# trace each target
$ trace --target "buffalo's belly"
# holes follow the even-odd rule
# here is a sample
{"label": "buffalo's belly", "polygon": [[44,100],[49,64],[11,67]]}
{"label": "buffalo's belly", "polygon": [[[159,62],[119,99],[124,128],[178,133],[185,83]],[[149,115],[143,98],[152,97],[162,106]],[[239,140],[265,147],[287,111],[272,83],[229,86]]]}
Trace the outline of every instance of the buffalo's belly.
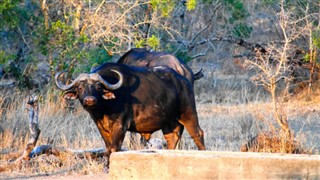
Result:
{"label": "buffalo's belly", "polygon": [[164,109],[159,106],[155,105],[151,105],[145,108],[137,106],[139,107],[134,108],[134,115],[132,125],[130,130],[142,133],[152,133],[156,131],[161,129],[167,125],[171,123],[177,119],[177,114],[173,111],[168,109]]}
{"label": "buffalo's belly", "polygon": [[169,80],[164,80],[159,77],[158,73],[152,73],[147,76],[141,76],[140,81],[141,79],[140,85],[131,95],[132,102],[130,108],[132,108],[132,126],[137,132],[146,133],[151,133],[160,129],[161,129],[172,122],[176,121],[179,107],[178,91],[173,83]]}

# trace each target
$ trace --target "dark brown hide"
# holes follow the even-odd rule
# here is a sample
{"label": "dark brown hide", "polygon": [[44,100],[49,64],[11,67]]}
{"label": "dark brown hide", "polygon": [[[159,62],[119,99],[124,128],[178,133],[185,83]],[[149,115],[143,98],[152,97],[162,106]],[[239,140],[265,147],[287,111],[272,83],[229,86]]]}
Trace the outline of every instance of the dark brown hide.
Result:
{"label": "dark brown hide", "polygon": [[119,59],[117,63],[125,64],[135,66],[146,67],[165,66],[169,67],[173,69],[181,75],[185,77],[193,84],[194,84],[194,80],[197,80],[203,77],[202,70],[201,70],[195,74],[193,72],[189,66],[175,56],[169,53],[163,52],[153,52],[146,50],[148,49],[140,48],[133,48],[127,52]]}
{"label": "dark brown hide", "polygon": [[[89,113],[96,124],[100,132],[105,143],[108,155],[112,152],[120,150],[126,131],[136,132],[141,134],[145,137],[149,137],[154,132],[158,130],[162,130],[169,149],[174,149],[181,137],[184,127],[185,127],[196,144],[199,150],[205,150],[203,132],[199,126],[194,97],[193,88],[190,82],[184,77],[180,75],[170,68],[164,67],[145,68],[128,66],[123,64],[113,63],[106,63],[94,69],[89,75],[83,75],[83,77],[87,77],[78,82],[73,82],[74,86],[64,90],[66,91],[65,97],[73,99],[78,98],[85,110]],[[121,80],[121,86],[116,89],[109,89],[100,82],[91,78],[93,74],[98,75],[107,83],[111,85],[119,84],[119,77]],[[59,81],[60,73],[56,77],[56,83],[58,87],[63,87]]]}

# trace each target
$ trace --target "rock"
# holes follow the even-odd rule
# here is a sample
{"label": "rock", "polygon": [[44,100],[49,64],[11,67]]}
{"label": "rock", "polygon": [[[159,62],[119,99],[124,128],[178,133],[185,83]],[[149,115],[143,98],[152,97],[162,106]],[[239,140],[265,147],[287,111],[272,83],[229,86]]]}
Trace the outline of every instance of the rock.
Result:
{"label": "rock", "polygon": [[157,138],[154,138],[150,139],[147,143],[147,149],[164,149],[165,145],[166,147],[166,142],[165,142],[162,140]]}

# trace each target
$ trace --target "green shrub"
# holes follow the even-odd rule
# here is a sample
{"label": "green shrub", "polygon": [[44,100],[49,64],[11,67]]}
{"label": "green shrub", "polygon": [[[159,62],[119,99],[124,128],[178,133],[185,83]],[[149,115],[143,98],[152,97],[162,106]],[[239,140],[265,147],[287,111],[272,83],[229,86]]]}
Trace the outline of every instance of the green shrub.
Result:
{"label": "green shrub", "polygon": [[0,4],[0,19],[1,17],[0,29],[6,29],[4,28],[12,29],[17,27],[20,23],[20,15],[22,10],[19,6],[20,0],[3,0]]}
{"label": "green shrub", "polygon": [[248,37],[251,33],[252,31],[252,27],[251,27],[246,23],[245,22],[246,18],[250,15],[247,10],[246,10],[242,1],[240,0],[223,0],[223,1],[231,13],[231,17],[228,20],[228,21],[232,26],[232,34],[236,36],[242,38]]}

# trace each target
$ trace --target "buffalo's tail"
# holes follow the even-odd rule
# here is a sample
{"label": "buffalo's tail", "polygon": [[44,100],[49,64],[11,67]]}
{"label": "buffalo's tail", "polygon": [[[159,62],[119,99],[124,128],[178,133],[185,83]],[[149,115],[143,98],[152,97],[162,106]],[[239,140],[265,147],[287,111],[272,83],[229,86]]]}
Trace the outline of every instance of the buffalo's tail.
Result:
{"label": "buffalo's tail", "polygon": [[198,72],[194,74],[194,80],[198,80],[202,78],[204,76],[202,67]]}

